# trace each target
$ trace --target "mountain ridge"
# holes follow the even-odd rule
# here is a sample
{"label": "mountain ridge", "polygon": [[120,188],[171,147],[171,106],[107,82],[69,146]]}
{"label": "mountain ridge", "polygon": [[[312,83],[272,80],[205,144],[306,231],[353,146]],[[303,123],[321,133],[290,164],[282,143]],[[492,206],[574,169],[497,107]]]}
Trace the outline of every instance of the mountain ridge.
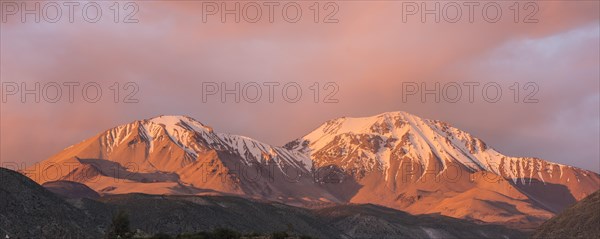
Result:
{"label": "mountain ridge", "polygon": [[[597,173],[534,158],[504,156],[481,140],[442,121],[423,119],[405,112],[387,112],[370,117],[355,118],[345,117],[329,120],[308,134],[281,147],[269,145],[248,137],[216,132],[208,126],[188,116],[160,116],[114,127],[68,148],[27,170],[26,174],[37,182],[68,180],[80,182],[103,194],[122,194],[127,193],[216,195],[227,194],[278,201],[292,205],[311,206],[333,203],[373,203],[417,214],[439,213],[447,216],[484,221],[524,225],[529,228],[539,224],[572,203],[597,190],[600,180]],[[54,177],[48,177],[52,170],[56,171]],[[465,210],[464,205],[473,207]]]}

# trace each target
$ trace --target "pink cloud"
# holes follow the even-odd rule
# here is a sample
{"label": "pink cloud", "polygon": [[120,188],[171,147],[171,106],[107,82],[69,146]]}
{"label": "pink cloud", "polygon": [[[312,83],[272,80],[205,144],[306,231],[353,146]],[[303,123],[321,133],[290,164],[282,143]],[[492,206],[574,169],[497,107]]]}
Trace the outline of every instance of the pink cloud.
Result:
{"label": "pink cloud", "polygon": [[[107,19],[94,25],[85,22],[44,24],[10,22],[2,24],[1,60],[2,64],[1,81],[30,82],[97,81],[106,88],[115,82],[135,81],[140,85],[139,104],[114,104],[108,94],[100,103],[90,104],[79,100],[73,104],[67,102],[34,104],[2,103],[2,151],[0,156],[3,161],[14,159],[30,163],[41,160],[72,144],[118,124],[162,114],[187,114],[222,131],[246,135],[275,144],[281,144],[307,133],[324,121],[338,116],[367,116],[387,111],[404,110],[429,118],[445,120],[480,137],[507,154],[539,157],[598,171],[599,164],[589,159],[598,157],[598,111],[598,19],[598,2],[539,1],[538,24],[513,23],[508,11],[499,23],[491,24],[480,20],[473,23],[402,23],[400,2],[339,2],[338,24],[316,24],[307,19],[295,24],[283,22],[236,23],[202,22],[201,4],[193,2],[140,2],[139,24],[116,24]],[[501,82],[506,87],[512,82],[536,82],[540,87],[539,104],[514,104],[507,100],[493,105],[480,99],[475,103],[422,103],[414,98],[404,104],[401,97],[402,81],[422,83],[458,81]],[[203,81],[226,82],[300,82],[305,88],[316,82],[336,81],[340,88],[338,104],[315,104],[307,94],[300,103],[290,104],[280,99],[273,103],[221,103],[216,99],[206,103],[201,102],[201,85]],[[37,150],[28,150],[34,144]]]}

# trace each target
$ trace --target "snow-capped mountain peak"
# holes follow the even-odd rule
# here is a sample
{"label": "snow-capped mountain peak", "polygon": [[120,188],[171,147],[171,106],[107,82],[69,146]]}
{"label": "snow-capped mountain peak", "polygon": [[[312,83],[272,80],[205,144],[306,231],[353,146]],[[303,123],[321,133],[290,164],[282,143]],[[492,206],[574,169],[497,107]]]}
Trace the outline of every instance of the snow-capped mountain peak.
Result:
{"label": "snow-capped mountain peak", "polygon": [[[356,118],[346,117],[330,120],[305,136],[280,147],[272,146],[248,137],[216,132],[210,127],[188,116],[160,116],[115,127],[64,150],[27,171],[27,175],[39,183],[57,180],[68,180],[80,182],[101,193],[200,194],[209,192],[235,194],[302,205],[335,202],[374,203],[415,213],[437,213],[460,218],[473,218],[489,222],[526,221],[536,218],[547,219],[555,212],[598,189],[600,177],[595,173],[534,158],[512,157],[503,155],[468,133],[440,121],[424,119],[405,112],[390,112],[368,117]],[[442,179],[447,174],[459,176],[456,181],[427,181],[427,173]],[[58,177],[47,177],[58,170]],[[507,204],[514,209],[506,211]]]}
{"label": "snow-capped mountain peak", "polygon": [[127,139],[135,135],[139,135],[141,140],[146,143],[148,149],[147,155],[151,155],[157,149],[156,145],[163,145],[165,140],[173,143],[179,148],[185,151],[185,157],[187,162],[193,162],[201,155],[205,154],[211,150],[228,153],[240,157],[243,163],[247,165],[269,161],[276,163],[278,167],[284,167],[284,165],[290,165],[294,167],[298,167],[305,171],[309,171],[312,167],[312,163],[308,157],[296,151],[291,151],[281,147],[275,147],[244,136],[221,133],[214,132],[212,127],[206,125],[188,116],[170,115],[164,115],[116,127],[107,131],[101,135],[102,141],[102,145],[107,148],[107,157],[110,157],[116,146],[126,143]]}
{"label": "snow-capped mountain peak", "polygon": [[[481,171],[488,171],[509,178],[514,181],[523,180],[524,176],[531,176],[541,170],[539,165],[541,161],[530,158],[516,158],[503,155],[495,150],[479,139],[442,121],[424,119],[406,112],[388,112],[373,116],[357,118],[343,117],[327,121],[309,134],[286,145],[288,149],[296,150],[310,156],[317,166],[335,164],[349,171],[366,173],[375,170],[383,171],[387,178],[391,160],[398,160],[407,159],[424,169],[433,167],[440,172],[446,171],[451,163],[468,169],[472,172]],[[565,165],[547,163],[550,172],[555,168],[560,172]],[[540,172],[540,180],[545,180]]]}
{"label": "snow-capped mountain peak", "polygon": [[172,129],[178,127],[191,127],[191,129],[197,131],[197,132],[204,131],[212,132],[212,128],[203,124],[200,122],[188,116],[178,115],[162,115],[146,120],[146,121],[150,123],[161,124],[167,128]]}

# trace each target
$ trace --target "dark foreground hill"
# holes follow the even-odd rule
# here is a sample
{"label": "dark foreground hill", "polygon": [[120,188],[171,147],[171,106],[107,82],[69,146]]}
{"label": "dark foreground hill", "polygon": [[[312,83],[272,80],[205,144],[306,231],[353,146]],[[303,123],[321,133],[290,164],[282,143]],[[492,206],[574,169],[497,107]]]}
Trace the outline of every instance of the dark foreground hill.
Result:
{"label": "dark foreground hill", "polygon": [[168,196],[139,194],[107,195],[96,200],[87,198],[63,199],[27,178],[16,172],[0,168],[0,233],[8,235],[12,238],[102,238],[105,231],[116,212],[123,211],[128,215],[132,230],[137,231],[137,235],[152,235],[160,233],[172,235],[225,228],[245,233],[269,234],[273,232],[286,232],[291,235],[306,235],[317,238],[508,238],[523,238],[527,236],[520,232],[500,226],[475,224],[469,221],[434,215],[415,216],[393,209],[368,204],[364,205],[342,205],[318,209],[300,208],[273,202],[257,201],[232,196]]}
{"label": "dark foreground hill", "polygon": [[571,206],[555,217],[542,224],[535,233],[532,238],[546,239],[583,238],[589,239],[594,238],[600,238],[600,191],[597,191],[579,202]]}
{"label": "dark foreground hill", "polygon": [[263,234],[279,231],[285,231],[293,235],[306,235],[319,238],[507,238],[525,238],[524,234],[518,231],[495,225],[479,225],[463,220],[434,215],[426,215],[416,216],[389,208],[367,204],[359,205],[343,205],[312,210],[290,206],[284,204],[268,202],[257,202],[237,197],[221,196],[164,196],[137,194],[106,196],[100,200],[110,206],[116,206],[129,214],[132,222],[132,228],[140,229],[146,233],[155,234],[160,232],[172,235],[176,234],[224,227],[243,232],[255,232]]}
{"label": "dark foreground hill", "polygon": [[95,223],[91,219],[90,215],[86,215],[84,211],[78,209],[60,197],[47,190],[30,179],[16,172],[4,168],[0,168],[0,237],[5,238],[6,234],[13,238],[97,238],[102,236],[102,229]]}

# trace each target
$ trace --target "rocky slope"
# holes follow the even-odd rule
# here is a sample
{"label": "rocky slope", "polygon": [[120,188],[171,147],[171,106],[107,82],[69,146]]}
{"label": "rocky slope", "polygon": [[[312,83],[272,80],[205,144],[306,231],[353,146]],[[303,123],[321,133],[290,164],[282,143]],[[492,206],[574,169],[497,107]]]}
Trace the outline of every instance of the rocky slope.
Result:
{"label": "rocky slope", "polygon": [[600,191],[597,191],[575,204],[565,210],[555,217],[547,221],[538,228],[532,238],[537,239],[551,239],[574,238],[600,238]]}

